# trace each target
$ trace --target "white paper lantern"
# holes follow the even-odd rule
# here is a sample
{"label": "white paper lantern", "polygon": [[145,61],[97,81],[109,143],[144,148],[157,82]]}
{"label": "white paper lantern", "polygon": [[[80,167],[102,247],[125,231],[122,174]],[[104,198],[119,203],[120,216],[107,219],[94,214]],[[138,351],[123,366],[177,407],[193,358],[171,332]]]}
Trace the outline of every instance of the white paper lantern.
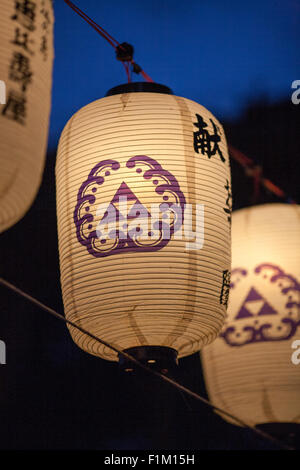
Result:
{"label": "white paper lantern", "polygon": [[51,0],[1,0],[0,30],[0,78],[4,84],[6,91],[5,103],[0,105],[0,233],[21,219],[31,205],[38,190],[41,181],[47,144],[49,115],[50,111],[53,53],[53,13]]}
{"label": "white paper lantern", "polygon": [[[66,317],[122,350],[144,346],[160,346],[177,350],[179,357],[189,355],[214,339],[222,327],[225,315],[230,265],[230,173],[226,141],[222,127],[212,114],[195,102],[169,94],[170,90],[160,85],[144,83],[117,87],[111,91],[111,95],[90,104],[78,111],[67,124],[60,139],[56,167],[58,224],[62,290]],[[117,354],[72,328],[73,339],[83,350],[110,360],[117,360]],[[117,208],[116,216],[120,230],[106,239],[99,233],[109,221],[110,207]],[[193,230],[198,220],[197,244],[194,236],[186,237],[188,213],[184,210],[184,221],[179,220],[186,203],[193,206]],[[137,227],[137,215],[148,225],[152,203],[160,207],[159,222],[153,227]],[[202,249],[201,226],[204,214],[204,243]],[[127,197],[128,207],[122,206],[121,197]],[[194,219],[198,203],[198,219]],[[174,212],[169,209],[172,203]]]}
{"label": "white paper lantern", "polygon": [[227,319],[221,334],[213,343],[203,349],[202,356],[206,383],[211,402],[249,423],[256,424],[283,422],[290,423],[300,423],[300,366],[293,363],[292,358],[294,341],[300,339],[300,207],[295,205],[281,204],[269,204],[235,211],[232,218],[232,276]]}

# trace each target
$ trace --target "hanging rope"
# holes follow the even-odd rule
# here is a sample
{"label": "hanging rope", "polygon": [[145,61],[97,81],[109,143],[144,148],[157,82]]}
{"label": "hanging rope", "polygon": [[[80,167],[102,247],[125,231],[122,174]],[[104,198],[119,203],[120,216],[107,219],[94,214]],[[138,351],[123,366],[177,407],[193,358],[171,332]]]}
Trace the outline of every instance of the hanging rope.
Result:
{"label": "hanging rope", "polygon": [[117,59],[121,61],[124,67],[127,76],[128,82],[131,82],[130,71],[130,64],[132,67],[132,71],[137,74],[141,74],[145,80],[149,82],[153,82],[150,76],[144,72],[140,66],[134,62],[133,57],[134,47],[125,42],[121,44],[99,25],[87,15],[78,7],[74,3],[69,0],[64,0],[67,5],[83,19],[105,39],[115,50]]}
{"label": "hanging rope", "polygon": [[140,368],[168,383],[179,391],[184,393],[203,403],[210,408],[219,413],[224,415],[233,420],[240,426],[248,428],[261,437],[277,445],[281,448],[287,450],[295,450],[294,448],[280,441],[274,437],[255,427],[247,423],[221,408],[214,405],[205,398],[182,385],[171,378],[146,366],[129,354],[121,350],[91,333],[78,324],[67,319],[62,315],[12,284],[4,279],[0,277],[0,284],[27,300],[61,321],[71,326],[85,334],[97,342],[109,348],[128,360],[132,362]]}
{"label": "hanging rope", "polygon": [[297,202],[287,195],[283,190],[273,183],[268,179],[264,177],[263,173],[263,169],[252,160],[243,153],[231,145],[229,143],[228,145],[229,152],[232,158],[240,164],[244,169],[247,176],[251,176],[254,180],[253,203],[256,203],[259,195],[259,188],[261,184],[264,187],[269,191],[278,197],[284,199],[289,203],[293,204],[297,204]]}

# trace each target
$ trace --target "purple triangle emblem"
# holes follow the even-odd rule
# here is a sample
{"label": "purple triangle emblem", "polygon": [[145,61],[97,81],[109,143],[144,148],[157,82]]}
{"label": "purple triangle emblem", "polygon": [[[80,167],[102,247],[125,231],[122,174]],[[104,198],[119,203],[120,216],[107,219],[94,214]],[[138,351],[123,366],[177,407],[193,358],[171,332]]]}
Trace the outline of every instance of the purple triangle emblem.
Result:
{"label": "purple triangle emblem", "polygon": [[140,201],[138,199],[125,182],[123,181],[119,188],[115,194],[110,204],[119,203],[119,198],[122,197],[126,197],[127,201],[133,201],[133,200],[139,203],[140,205]]}
{"label": "purple triangle emblem", "polygon": [[257,314],[258,315],[260,316],[265,315],[273,315],[278,313],[273,309],[273,308],[261,295],[254,287],[252,287],[249,292],[240,309],[236,317],[234,318],[237,320],[255,316],[257,316],[252,313],[251,313],[247,307],[247,303],[253,301],[263,301],[263,305],[262,306]]}
{"label": "purple triangle emblem", "polygon": [[[100,222],[100,225],[107,224],[111,222],[115,222],[120,220],[124,220],[126,219],[131,220],[140,216],[144,216],[144,218],[151,218],[151,216],[147,209],[144,207],[137,197],[124,181],[123,181],[119,188],[116,192],[103,217]],[[126,217],[122,214],[116,206],[120,201],[120,197],[127,202],[131,201],[134,202],[129,211]]]}

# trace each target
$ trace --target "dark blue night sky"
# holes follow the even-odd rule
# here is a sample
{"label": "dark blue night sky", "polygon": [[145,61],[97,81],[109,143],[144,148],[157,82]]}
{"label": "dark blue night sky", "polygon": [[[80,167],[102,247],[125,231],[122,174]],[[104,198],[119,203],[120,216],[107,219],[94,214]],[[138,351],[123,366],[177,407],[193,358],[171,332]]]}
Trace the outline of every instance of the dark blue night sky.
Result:
{"label": "dark blue night sky", "polygon": [[[73,0],[76,4],[120,42],[128,42],[135,46],[135,59],[155,81],[170,86],[175,94],[197,101],[208,108],[221,119],[236,118],[249,101],[262,97],[272,102],[291,96],[291,82],[299,78],[299,57],[300,39],[299,34],[300,2],[296,0],[277,1],[273,0],[257,0],[244,2],[239,0],[222,1],[218,0],[125,0],[104,1],[92,0]],[[70,116],[77,110],[88,103],[104,96],[107,90],[127,80],[122,64],[116,60],[113,48],[61,0],[54,0],[55,12],[55,58],[53,92],[53,103],[50,134],[50,146],[55,147],[61,131]],[[134,80],[142,80],[135,73]]]}

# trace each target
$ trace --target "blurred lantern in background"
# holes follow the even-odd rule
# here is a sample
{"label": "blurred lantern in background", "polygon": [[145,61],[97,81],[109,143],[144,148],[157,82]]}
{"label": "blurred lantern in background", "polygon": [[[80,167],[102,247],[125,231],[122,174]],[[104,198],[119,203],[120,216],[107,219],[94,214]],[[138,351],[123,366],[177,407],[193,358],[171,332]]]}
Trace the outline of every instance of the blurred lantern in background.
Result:
{"label": "blurred lantern in background", "polygon": [[0,77],[6,94],[0,106],[0,233],[20,220],[29,208],[39,188],[42,176],[47,145],[48,130],[51,96],[53,49],[53,13],[51,0],[22,1],[2,0],[1,5],[0,30]]}
{"label": "blurred lantern in background", "polygon": [[[230,268],[230,228],[231,202],[229,161],[224,131],[214,116],[204,108],[195,102],[176,96],[166,86],[150,83],[131,83],[111,89],[106,97],[90,104],[78,111],[67,124],[60,138],[56,169],[58,226],[62,289],[66,317],[115,346],[150,364],[160,360],[164,363],[193,353],[214,339],[223,325],[229,288]],[[72,338],[85,351],[109,360],[118,360],[118,354],[71,327]]]}
{"label": "blurred lantern in background", "polygon": [[232,272],[228,314],[222,333],[212,344],[204,348],[201,354],[206,384],[211,401],[214,405],[219,406],[248,423],[255,425],[264,425],[268,431],[278,434],[280,427],[269,423],[300,423],[300,370],[293,360],[295,340],[300,340],[300,207],[296,205],[280,204],[267,204],[233,212],[232,223]]}

